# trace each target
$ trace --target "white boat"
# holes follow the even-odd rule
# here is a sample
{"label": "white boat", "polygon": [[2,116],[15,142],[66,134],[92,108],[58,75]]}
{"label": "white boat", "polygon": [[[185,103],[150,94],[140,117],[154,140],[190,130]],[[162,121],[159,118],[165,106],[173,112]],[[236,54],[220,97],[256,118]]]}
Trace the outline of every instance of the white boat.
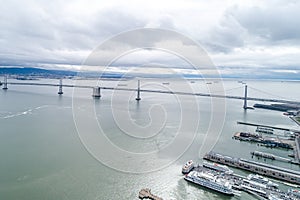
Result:
{"label": "white boat", "polygon": [[247,177],[247,179],[253,182],[254,182],[264,185],[271,187],[273,187],[277,188],[278,186],[278,184],[274,183],[268,179],[262,176],[255,174],[256,175],[252,174],[249,174]]}
{"label": "white boat", "polygon": [[274,132],[272,131],[275,131],[271,128],[266,127],[262,127],[258,126],[256,130],[256,132],[261,133],[270,134],[274,134]]}
{"label": "white boat", "polygon": [[232,189],[232,185],[227,181],[218,177],[218,176],[212,174],[207,172],[199,172],[193,171],[191,172],[185,176],[185,180],[210,189],[227,195],[234,195],[234,190]]}
{"label": "white boat", "polygon": [[183,174],[187,174],[194,168],[194,164],[192,160],[189,160],[189,162],[188,160],[182,168],[182,172]]}
{"label": "white boat", "polygon": [[203,167],[207,168],[221,172],[228,174],[233,174],[233,171],[228,168],[227,166],[218,164],[216,163],[212,163],[204,161],[203,163]]}

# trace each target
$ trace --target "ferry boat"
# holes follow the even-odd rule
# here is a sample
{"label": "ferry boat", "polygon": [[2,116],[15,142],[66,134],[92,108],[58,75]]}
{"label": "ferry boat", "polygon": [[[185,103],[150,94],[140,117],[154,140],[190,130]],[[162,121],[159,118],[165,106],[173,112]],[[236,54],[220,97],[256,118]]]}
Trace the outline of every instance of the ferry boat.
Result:
{"label": "ferry boat", "polygon": [[273,130],[274,131],[272,128],[262,127],[258,126],[260,127],[257,127],[256,132],[261,133],[270,134],[274,134]]}
{"label": "ferry boat", "polygon": [[229,182],[214,175],[206,172],[199,172],[193,171],[186,175],[184,179],[188,181],[207,188],[221,193],[227,195],[233,196],[234,194],[234,189],[233,191],[232,186]]}
{"label": "ferry boat", "polygon": [[268,179],[264,177],[257,174],[253,175],[255,174],[249,174],[247,177],[247,179],[253,182],[254,182],[267,186],[277,188],[278,186],[278,184],[274,183]]}
{"label": "ferry boat", "polygon": [[233,174],[233,171],[228,168],[227,166],[218,164],[216,163],[212,163],[204,161],[203,163],[203,167],[211,169],[217,171],[222,172],[228,174]]}
{"label": "ferry boat", "polygon": [[194,164],[192,160],[189,160],[189,162],[188,160],[182,168],[182,172],[183,174],[187,174],[194,168]]}

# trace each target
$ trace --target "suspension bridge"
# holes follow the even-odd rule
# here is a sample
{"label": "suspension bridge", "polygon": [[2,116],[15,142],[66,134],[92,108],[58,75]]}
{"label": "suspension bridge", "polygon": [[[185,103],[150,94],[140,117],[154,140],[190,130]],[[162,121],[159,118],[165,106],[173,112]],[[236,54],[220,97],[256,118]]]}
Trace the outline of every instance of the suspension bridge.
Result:
{"label": "suspension bridge", "polygon": [[[43,83],[21,82],[8,82],[7,78],[5,75],[3,83],[0,82],[3,86],[2,90],[7,90],[9,85],[13,85],[36,86],[47,86],[58,87],[58,94],[61,95],[63,94],[63,87],[72,88],[87,88],[92,89],[92,96],[95,98],[101,98],[101,90],[111,90],[128,91],[132,91],[137,93],[136,100],[139,101],[141,100],[141,93],[158,93],[178,95],[189,95],[206,97],[215,98],[222,98],[242,100],[244,101],[243,108],[248,110],[247,101],[271,102],[292,104],[296,104],[300,106],[300,102],[291,100],[275,98],[268,98],[248,97],[248,87],[246,84],[244,87],[244,92],[243,96],[227,95],[223,95],[207,93],[196,93],[177,91],[154,90],[150,89],[142,89],[140,86],[140,81],[138,79],[137,88],[129,88],[111,87],[107,87],[103,86],[101,87],[97,86],[97,87],[85,85],[64,84],[61,78],[57,84],[49,83]],[[263,92],[255,88],[250,87],[252,89]]]}

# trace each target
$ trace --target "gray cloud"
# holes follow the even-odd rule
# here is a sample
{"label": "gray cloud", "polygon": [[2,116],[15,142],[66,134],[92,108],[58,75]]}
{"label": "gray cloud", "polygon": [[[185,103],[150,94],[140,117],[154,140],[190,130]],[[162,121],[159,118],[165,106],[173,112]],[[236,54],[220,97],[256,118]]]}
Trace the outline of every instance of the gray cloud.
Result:
{"label": "gray cloud", "polygon": [[[0,13],[0,65],[7,66],[56,66],[60,64],[71,65],[80,65],[95,48],[107,39],[122,32],[134,29],[147,27],[154,28],[162,28],[174,30],[184,34],[199,42],[206,49],[213,60],[219,66],[234,67],[270,68],[299,69],[300,63],[299,55],[300,49],[300,11],[300,1],[277,0],[271,1],[237,1],[230,4],[222,1],[186,1],[180,0],[163,2],[155,1],[145,5],[135,0],[124,3],[114,0],[109,3],[104,1],[92,1],[88,4],[81,0],[74,2],[34,0],[22,1],[13,0],[1,2]],[[157,65],[179,67],[185,63],[178,62],[178,58],[168,57],[164,54],[149,55],[155,51],[146,51],[138,55],[138,58],[133,56],[123,59],[119,62],[120,66],[136,65],[144,65],[143,61]],[[108,49],[104,54],[112,53],[115,49],[138,43],[146,46],[154,46],[162,42],[167,42],[171,45],[174,38],[169,35],[149,35],[148,41],[136,35],[117,42]],[[193,54],[193,47],[188,43],[183,42],[182,47],[189,53]]]}
{"label": "gray cloud", "polygon": [[295,42],[299,43],[300,37],[299,33],[300,31],[300,20],[299,22],[300,14],[300,1],[294,1],[290,2],[288,1],[282,1],[262,7],[252,7],[248,8],[234,7],[229,11],[232,15],[249,33],[259,37],[268,41],[276,42],[287,41]]}

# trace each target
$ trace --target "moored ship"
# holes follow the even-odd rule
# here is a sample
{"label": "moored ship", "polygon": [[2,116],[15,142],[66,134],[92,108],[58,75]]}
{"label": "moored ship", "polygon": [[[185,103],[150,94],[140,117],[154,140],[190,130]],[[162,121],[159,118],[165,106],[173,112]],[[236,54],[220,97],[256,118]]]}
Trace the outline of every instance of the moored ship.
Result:
{"label": "moored ship", "polygon": [[278,186],[278,184],[274,183],[268,179],[262,176],[255,174],[256,175],[252,174],[249,174],[247,177],[248,180],[255,182],[271,187],[277,188]]}
{"label": "moored ship", "polygon": [[234,192],[232,188],[232,185],[227,181],[218,177],[218,176],[211,174],[207,172],[199,172],[193,171],[186,175],[184,179],[188,181],[196,184],[210,189],[221,193],[226,195],[230,195],[230,196],[234,195]]}
{"label": "moored ship", "polygon": [[228,168],[227,166],[215,163],[212,163],[204,161],[203,163],[203,167],[217,171],[222,172],[228,174],[233,174],[233,171]]}

